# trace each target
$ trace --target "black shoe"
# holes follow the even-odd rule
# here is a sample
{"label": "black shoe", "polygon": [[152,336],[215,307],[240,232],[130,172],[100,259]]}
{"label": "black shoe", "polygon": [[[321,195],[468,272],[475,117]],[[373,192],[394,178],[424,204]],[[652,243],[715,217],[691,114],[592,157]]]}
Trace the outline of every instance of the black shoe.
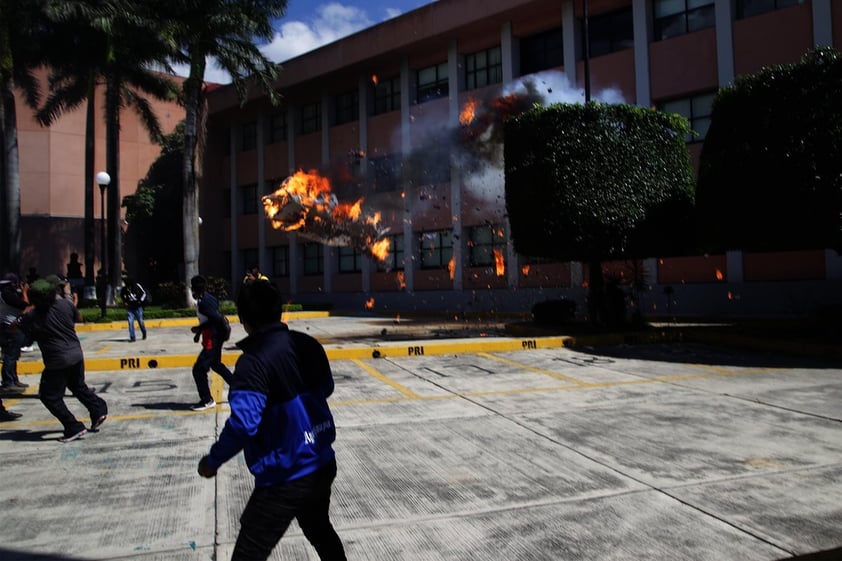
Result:
{"label": "black shoe", "polygon": [[147,339],[147,334],[145,333],[142,334],[142,339],[145,340]]}
{"label": "black shoe", "polygon": [[24,388],[19,387],[13,384],[6,385],[0,386],[0,395],[4,395],[19,394],[23,392]]}
{"label": "black shoe", "polygon": [[29,387],[29,384],[24,383],[19,381],[18,381],[14,383],[14,386],[18,388],[22,388],[24,389]]}
{"label": "black shoe", "polygon": [[92,432],[97,432],[98,430],[105,421],[107,419],[107,415],[102,415],[96,419],[91,425],[90,430]]}
{"label": "black shoe", "polygon": [[133,342],[132,343],[136,342],[136,339],[134,338],[130,338],[129,342]]}
{"label": "black shoe", "polygon": [[1,409],[0,412],[0,422],[6,422],[13,421],[21,417],[22,415],[18,413],[12,412],[5,409]]}
{"label": "black shoe", "polygon": [[191,406],[190,409],[194,411],[201,411],[211,409],[215,407],[216,405],[215,401],[212,399],[207,402],[201,401]]}
{"label": "black shoe", "polygon": [[67,435],[59,439],[59,442],[66,443],[76,440],[85,435],[89,431],[83,427],[82,429],[73,434]]}

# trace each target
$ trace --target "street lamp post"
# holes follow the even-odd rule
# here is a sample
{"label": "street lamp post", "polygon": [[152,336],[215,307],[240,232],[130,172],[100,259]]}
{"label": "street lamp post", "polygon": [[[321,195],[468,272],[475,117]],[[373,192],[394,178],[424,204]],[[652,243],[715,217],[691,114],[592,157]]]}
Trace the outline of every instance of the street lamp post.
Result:
{"label": "street lamp post", "polygon": [[96,181],[99,186],[101,194],[101,265],[100,263],[102,273],[100,277],[102,285],[101,288],[101,300],[100,305],[102,318],[106,318],[107,290],[107,281],[108,277],[107,269],[106,216],[105,211],[106,207],[105,200],[107,187],[110,183],[111,179],[107,172],[103,171],[96,174]]}

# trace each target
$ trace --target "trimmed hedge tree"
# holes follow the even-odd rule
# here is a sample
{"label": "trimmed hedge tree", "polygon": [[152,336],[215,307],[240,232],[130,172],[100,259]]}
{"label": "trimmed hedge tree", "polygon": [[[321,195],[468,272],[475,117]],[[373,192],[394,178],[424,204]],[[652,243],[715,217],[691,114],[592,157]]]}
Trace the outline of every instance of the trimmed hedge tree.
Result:
{"label": "trimmed hedge tree", "polygon": [[[605,260],[686,253],[693,237],[694,180],[692,166],[684,140],[690,125],[682,116],[629,105],[610,105],[589,101],[585,104],[559,104],[534,108],[506,122],[504,151],[506,203],[515,250],[524,255],[590,263],[592,304],[602,302],[602,276],[600,263]],[[591,308],[592,319],[598,322],[608,311]]]}
{"label": "trimmed hedge tree", "polygon": [[807,53],[799,63],[766,67],[756,74],[739,77],[732,86],[722,89],[714,100],[711,123],[701,155],[697,203],[700,243],[708,252],[735,249],[754,251],[842,248],[842,87],[842,54],[834,48],[821,48]]}

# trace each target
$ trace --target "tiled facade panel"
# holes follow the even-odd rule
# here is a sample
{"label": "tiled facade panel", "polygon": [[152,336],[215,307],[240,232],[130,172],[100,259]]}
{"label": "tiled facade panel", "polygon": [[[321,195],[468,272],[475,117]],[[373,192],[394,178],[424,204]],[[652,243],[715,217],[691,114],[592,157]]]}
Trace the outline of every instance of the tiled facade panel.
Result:
{"label": "tiled facade panel", "polygon": [[372,116],[368,120],[368,135],[367,146],[364,148],[369,158],[374,158],[400,152],[401,151],[400,138],[400,111],[392,111]]}
{"label": "tiled facade panel", "polygon": [[746,253],[743,256],[744,278],[745,282],[756,281],[816,280],[825,279],[825,257],[823,249],[813,251],[756,253]]}
{"label": "tiled facade panel", "polygon": [[293,167],[297,170],[302,170],[307,171],[320,168],[322,164],[321,153],[321,132],[317,132],[295,137],[295,160]]}
{"label": "tiled facade panel", "polygon": [[683,257],[675,257],[658,259],[657,266],[657,282],[663,284],[711,283],[709,282],[727,281],[728,276],[726,256],[721,254],[717,255]]}
{"label": "tiled facade panel", "polygon": [[[621,94],[624,102],[632,104],[636,103],[635,94],[635,79],[634,52],[631,48],[595,58],[590,61],[591,96],[596,99],[598,91],[609,89],[618,90]],[[580,61],[577,66],[578,86],[584,90],[584,64]]]}
{"label": "tiled facade panel", "polygon": [[289,176],[291,172],[288,155],[288,142],[280,142],[272,144],[266,146],[265,161],[265,175],[266,181],[271,183],[266,187],[269,192],[273,191],[280,186],[280,181]]}
{"label": "tiled facade panel", "polygon": [[812,16],[810,3],[806,3],[735,21],[733,27],[734,53],[734,66],[737,75],[755,73],[765,65],[797,62],[812,45]]}
{"label": "tiled facade panel", "polygon": [[688,95],[692,93],[717,89],[718,85],[716,55],[715,30],[711,28],[656,42],[650,44],[650,75],[651,95],[653,100],[660,100]]}
{"label": "tiled facade panel", "polygon": [[569,263],[551,263],[547,264],[524,264],[519,267],[518,276],[518,285],[523,288],[564,287],[570,287],[571,276],[570,271],[571,268]]}

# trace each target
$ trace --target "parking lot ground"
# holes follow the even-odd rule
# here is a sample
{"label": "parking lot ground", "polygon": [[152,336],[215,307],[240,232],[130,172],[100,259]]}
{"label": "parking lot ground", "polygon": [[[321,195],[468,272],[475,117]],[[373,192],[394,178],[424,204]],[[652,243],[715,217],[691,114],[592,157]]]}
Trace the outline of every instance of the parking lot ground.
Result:
{"label": "parking lot ground", "polygon": [[[331,402],[338,428],[336,447],[339,468],[331,514],[351,560],[526,560],[769,561],[796,558],[824,561],[842,557],[842,368],[825,360],[686,343],[565,347],[564,340],[491,336],[437,337],[429,331],[385,341],[378,324],[318,318],[290,321],[291,327],[310,332],[326,343],[337,383]],[[0,426],[0,459],[2,463],[0,561],[127,560],[208,560],[229,558],[252,479],[241,456],[231,460],[212,481],[198,477],[195,464],[216,438],[228,415],[223,382],[212,374],[217,409],[193,413],[187,406],[197,400],[190,369],[198,349],[183,325],[151,328],[148,341],[128,344],[125,328],[79,332],[90,367],[87,382],[109,402],[109,418],[100,431],[64,445],[57,441],[62,429],[37,400],[37,371],[21,375],[32,386],[23,394],[3,401],[23,418]],[[272,560],[314,560],[318,557],[294,525],[273,553]],[[229,347],[224,354],[232,365],[237,352]],[[81,415],[79,405],[68,396],[69,407]]]}

